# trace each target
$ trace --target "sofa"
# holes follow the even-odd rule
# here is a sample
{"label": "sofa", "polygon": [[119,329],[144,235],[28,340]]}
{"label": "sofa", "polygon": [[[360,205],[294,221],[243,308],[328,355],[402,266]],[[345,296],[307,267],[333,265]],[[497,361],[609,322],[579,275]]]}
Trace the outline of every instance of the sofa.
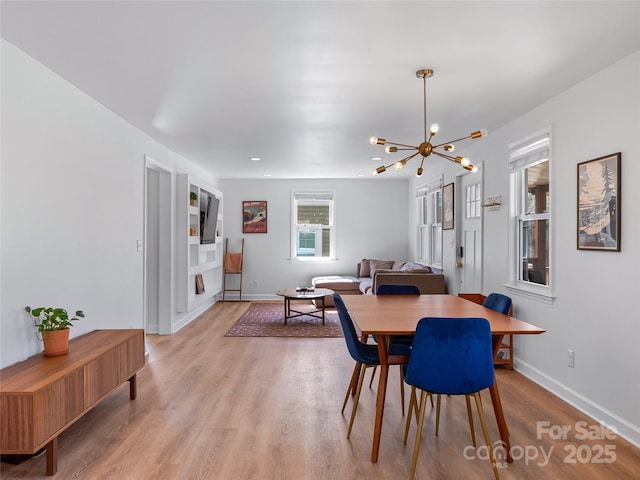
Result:
{"label": "sofa", "polygon": [[[418,286],[422,294],[443,294],[447,293],[444,274],[440,270],[416,263],[405,261],[401,261],[370,259],[364,259],[356,265],[356,276],[340,275],[314,277],[311,282],[314,288],[328,288],[341,295],[375,294],[378,285],[385,284],[412,284]],[[324,299],[326,306],[333,306],[333,299],[329,296]]]}

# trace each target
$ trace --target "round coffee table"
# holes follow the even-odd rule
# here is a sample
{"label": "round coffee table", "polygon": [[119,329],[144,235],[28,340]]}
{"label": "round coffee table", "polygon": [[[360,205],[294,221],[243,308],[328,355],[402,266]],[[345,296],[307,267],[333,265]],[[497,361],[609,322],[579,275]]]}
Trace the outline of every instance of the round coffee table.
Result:
{"label": "round coffee table", "polygon": [[[284,297],[284,324],[286,325],[288,319],[306,315],[322,319],[323,326],[325,323],[325,303],[324,299],[326,295],[331,295],[335,292],[332,289],[320,288],[299,289],[293,288],[291,289],[283,289],[276,292],[277,295]],[[291,300],[318,300],[322,303],[321,307],[309,312],[302,312],[291,308]]]}

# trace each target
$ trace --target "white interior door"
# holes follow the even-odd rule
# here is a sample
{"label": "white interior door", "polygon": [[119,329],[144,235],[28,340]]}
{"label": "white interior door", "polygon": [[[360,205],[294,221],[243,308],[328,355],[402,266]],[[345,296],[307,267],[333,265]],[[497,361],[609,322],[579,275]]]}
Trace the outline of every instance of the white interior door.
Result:
{"label": "white interior door", "polygon": [[459,232],[457,241],[456,258],[458,284],[458,293],[482,293],[482,174],[480,170],[479,172],[458,177],[458,181],[460,196],[458,203],[461,207],[460,215],[457,215],[459,223],[457,231]]}

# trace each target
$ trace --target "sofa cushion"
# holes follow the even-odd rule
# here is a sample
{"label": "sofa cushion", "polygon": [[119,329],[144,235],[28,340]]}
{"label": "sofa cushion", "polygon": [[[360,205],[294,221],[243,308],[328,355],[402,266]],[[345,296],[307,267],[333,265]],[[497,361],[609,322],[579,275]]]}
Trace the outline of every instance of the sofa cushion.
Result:
{"label": "sofa cushion", "polygon": [[393,261],[371,260],[370,261],[370,277],[374,277],[375,276],[375,272],[380,269],[392,269],[394,263]]}
{"label": "sofa cushion", "polygon": [[394,261],[393,263],[392,270],[396,270],[397,271],[401,270],[403,266],[408,262],[405,261]]}
{"label": "sofa cushion", "polygon": [[327,288],[339,293],[350,291],[358,291],[360,281],[358,278],[350,276],[323,276],[321,277],[314,277],[311,283],[316,288]]}
{"label": "sofa cushion", "polygon": [[369,277],[361,277],[360,280],[359,289],[362,294],[367,294],[371,293],[371,291],[373,283],[373,278]]}

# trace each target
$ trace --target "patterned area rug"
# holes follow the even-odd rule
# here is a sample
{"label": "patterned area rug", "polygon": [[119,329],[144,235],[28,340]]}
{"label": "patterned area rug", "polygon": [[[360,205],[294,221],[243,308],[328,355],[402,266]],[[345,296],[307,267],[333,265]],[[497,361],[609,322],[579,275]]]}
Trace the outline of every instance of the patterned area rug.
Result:
{"label": "patterned area rug", "polygon": [[[332,308],[325,310],[325,325],[322,324],[322,319],[313,317],[309,315],[304,315],[287,319],[287,325],[284,324],[284,307],[283,302],[265,303],[258,303],[254,302],[225,335],[227,337],[309,337],[314,338],[339,337],[343,336],[337,312]],[[311,312],[316,308],[310,304],[292,302],[292,308],[304,312]]]}

